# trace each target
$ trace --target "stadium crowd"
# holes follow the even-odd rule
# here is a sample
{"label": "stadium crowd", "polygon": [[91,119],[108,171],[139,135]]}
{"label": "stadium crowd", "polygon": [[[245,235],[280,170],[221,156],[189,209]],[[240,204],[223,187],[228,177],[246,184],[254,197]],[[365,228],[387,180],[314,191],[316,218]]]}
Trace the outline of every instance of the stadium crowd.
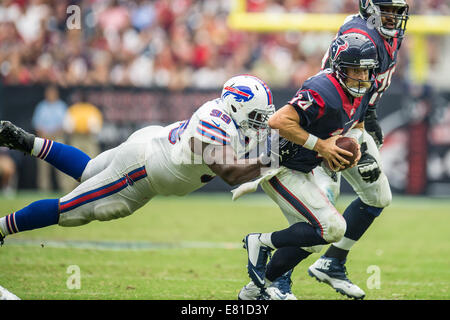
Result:
{"label": "stadium crowd", "polygon": [[[254,74],[266,80],[272,87],[297,86],[320,68],[322,56],[334,35],[330,33],[282,33],[264,34],[233,31],[227,25],[227,16],[230,10],[231,1],[225,0],[196,1],[192,0],[142,0],[132,1],[110,0],[3,0],[0,5],[0,76],[4,84],[33,84],[52,83],[60,86],[83,85],[106,85],[151,87],[167,87],[174,90],[190,87],[199,88],[217,88],[231,75],[245,72]],[[358,10],[357,0],[247,0],[248,11],[287,12],[354,13]],[[450,3],[446,0],[410,0],[411,14],[450,15]],[[68,20],[74,11],[66,12],[70,5],[81,7],[80,24],[79,28],[69,29]],[[444,42],[430,39],[430,52],[436,55],[448,40]]]}

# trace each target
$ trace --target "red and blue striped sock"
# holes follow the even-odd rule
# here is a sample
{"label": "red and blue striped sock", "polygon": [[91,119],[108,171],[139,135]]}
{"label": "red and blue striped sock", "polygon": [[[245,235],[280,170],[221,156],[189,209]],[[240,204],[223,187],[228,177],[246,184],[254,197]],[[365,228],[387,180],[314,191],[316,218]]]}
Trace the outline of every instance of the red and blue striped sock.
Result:
{"label": "red and blue striped sock", "polygon": [[57,224],[59,219],[59,199],[48,199],[36,201],[26,207],[20,210],[1,218],[0,219],[0,228],[5,235],[12,234],[24,231],[31,230]]}
{"label": "red and blue striped sock", "polygon": [[89,156],[79,149],[71,146],[60,143],[48,139],[36,138],[35,139],[32,155],[49,163],[57,169],[77,180],[81,178],[83,172],[87,164],[91,159]]}

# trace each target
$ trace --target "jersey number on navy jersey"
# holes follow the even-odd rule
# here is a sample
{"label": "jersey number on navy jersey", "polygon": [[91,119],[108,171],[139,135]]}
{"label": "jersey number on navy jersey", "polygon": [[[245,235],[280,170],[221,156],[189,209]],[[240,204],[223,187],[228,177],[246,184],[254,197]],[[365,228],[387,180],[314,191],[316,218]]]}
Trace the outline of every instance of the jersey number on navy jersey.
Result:
{"label": "jersey number on navy jersey", "polygon": [[384,91],[389,87],[391,83],[392,77],[396,69],[396,68],[395,64],[393,67],[389,69],[385,72],[377,76],[377,81],[379,85],[378,90],[373,94],[369,103],[370,105],[374,105],[381,97]]}

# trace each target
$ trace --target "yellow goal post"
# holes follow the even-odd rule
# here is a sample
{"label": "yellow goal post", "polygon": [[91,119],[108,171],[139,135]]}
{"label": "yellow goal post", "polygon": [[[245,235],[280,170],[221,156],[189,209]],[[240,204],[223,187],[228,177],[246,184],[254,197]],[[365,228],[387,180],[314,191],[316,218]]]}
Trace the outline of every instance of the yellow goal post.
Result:
{"label": "yellow goal post", "polygon": [[[232,0],[231,10],[228,19],[228,24],[230,28],[243,31],[267,33],[278,32],[290,32],[294,31],[305,32],[329,32],[336,33],[346,18],[350,14],[329,14],[307,13],[283,13],[247,12],[246,0]],[[428,57],[425,40],[427,35],[450,35],[450,16],[427,15],[411,15],[407,27],[407,37],[411,37],[412,43],[411,49],[412,69],[414,81],[420,83],[426,80],[428,69]]]}

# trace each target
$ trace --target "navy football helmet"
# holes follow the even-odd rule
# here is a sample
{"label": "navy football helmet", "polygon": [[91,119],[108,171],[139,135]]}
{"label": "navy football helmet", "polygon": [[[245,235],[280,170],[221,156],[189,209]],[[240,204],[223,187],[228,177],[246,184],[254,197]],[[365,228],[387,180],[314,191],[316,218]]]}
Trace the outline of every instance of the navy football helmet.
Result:
{"label": "navy football helmet", "polygon": [[[330,63],[331,71],[336,74],[337,78],[343,87],[354,97],[361,97],[374,85],[375,79],[375,71],[378,67],[378,62],[377,49],[371,39],[359,33],[349,33],[337,37],[332,43],[330,49]],[[368,80],[362,80],[353,78],[348,75],[347,68],[351,68],[364,69],[369,71],[369,75]],[[353,85],[349,85],[350,79]]]}
{"label": "navy football helmet", "polygon": [[[407,22],[409,18],[409,6],[405,0],[359,0],[359,7],[360,15],[370,23],[373,27],[377,29],[380,34],[386,38],[403,38],[405,34]],[[394,13],[383,11],[388,7],[393,7],[396,9],[396,13]],[[382,18],[385,18],[385,23],[382,22]]]}

